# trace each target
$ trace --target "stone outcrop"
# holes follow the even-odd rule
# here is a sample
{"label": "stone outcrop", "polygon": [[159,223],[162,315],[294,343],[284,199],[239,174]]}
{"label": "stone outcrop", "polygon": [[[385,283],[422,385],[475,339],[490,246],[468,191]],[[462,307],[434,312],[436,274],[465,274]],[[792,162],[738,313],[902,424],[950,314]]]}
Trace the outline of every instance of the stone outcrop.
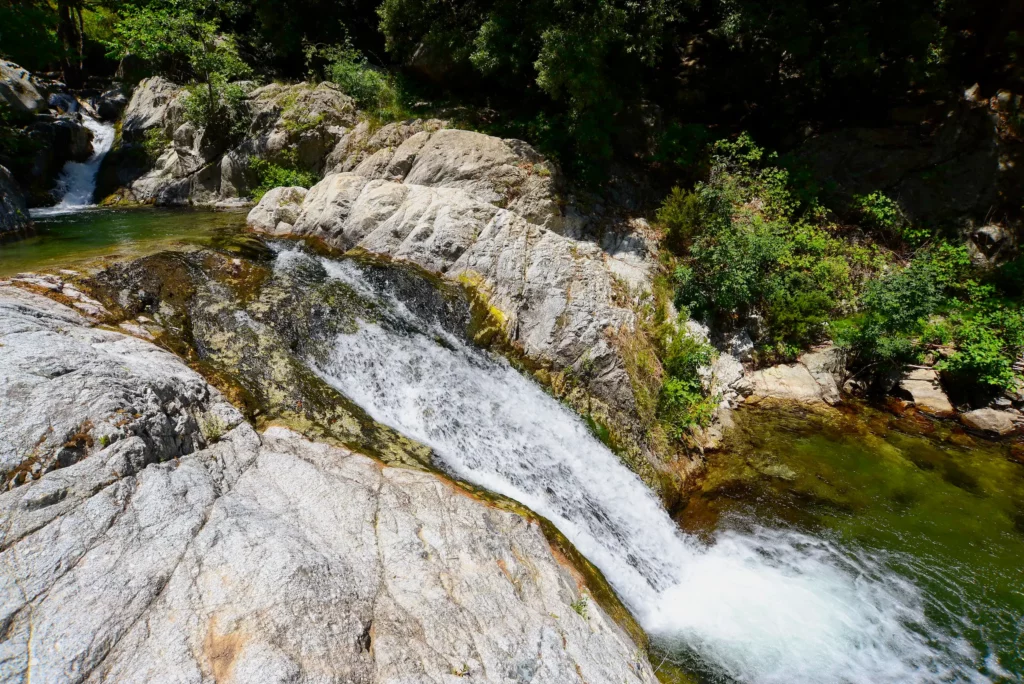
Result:
{"label": "stone outcrop", "polygon": [[[840,349],[828,343],[800,356],[796,363],[774,366],[744,374],[741,367],[738,374],[735,370],[728,376],[735,379],[725,387],[747,397],[751,402],[766,399],[794,402],[811,405],[835,405],[842,402],[842,395],[839,389],[846,373],[845,356]],[[721,365],[721,356],[716,365]]]}
{"label": "stone outcrop", "polygon": [[28,210],[27,200],[22,191],[10,172],[4,167],[0,165],[0,238],[20,233],[31,227],[32,223]]}
{"label": "stone outcrop", "polygon": [[569,236],[579,232],[560,211],[556,171],[524,143],[461,130],[437,129],[431,121],[387,126],[374,133],[370,145],[354,145],[351,138],[343,138],[329,159],[335,169],[305,195],[298,216],[291,222],[293,195],[268,194],[250,214],[250,226],[262,231],[321,239],[330,246],[344,250],[356,248],[412,262],[452,280],[469,283],[483,293],[513,342],[520,344],[527,355],[562,368],[589,365],[592,393],[623,411],[632,411],[634,402],[630,381],[611,336],[634,326],[636,317],[627,305],[617,303],[617,296],[627,297],[630,287],[616,271],[616,262],[622,262],[623,272],[645,263],[649,248],[642,237],[620,242],[621,251],[638,257],[630,264],[591,241]]}
{"label": "stone outcrop", "polygon": [[940,384],[938,372],[931,368],[914,368],[905,374],[899,385],[899,389],[906,394],[918,409],[923,412],[936,417],[947,417],[955,415],[955,410]]}
{"label": "stone outcrop", "polygon": [[[239,136],[235,131],[198,128],[184,120],[182,102],[184,90],[162,78],[156,77],[140,82],[125,112],[121,147],[108,156],[101,171],[97,194],[101,199],[120,190],[122,197],[133,201],[166,205],[196,204],[200,205],[235,204],[244,202],[259,180],[250,168],[250,158],[262,158],[285,167],[297,167],[317,172],[323,168],[328,154],[356,121],[356,111],[352,100],[331,83],[286,85],[272,84],[252,90],[245,103],[252,118],[248,130]],[[166,146],[151,163],[140,164],[141,142],[148,137],[146,154],[152,154],[154,141],[166,140]]]}
{"label": "stone outcrop", "polygon": [[10,109],[15,116],[21,118],[28,117],[47,112],[49,108],[45,91],[41,91],[31,73],[12,62],[0,60],[0,98]]}
{"label": "stone outcrop", "polygon": [[141,340],[87,326],[77,312],[31,293],[0,286],[0,425],[4,464],[48,463],[0,495],[0,618],[4,628],[0,674],[3,681],[328,681],[373,682],[473,680],[487,682],[656,682],[641,648],[593,601],[585,612],[573,610],[587,590],[580,577],[550,546],[536,521],[482,502],[430,473],[389,467],[341,448],[314,443],[282,427],[258,435],[217,392],[170,354]]}

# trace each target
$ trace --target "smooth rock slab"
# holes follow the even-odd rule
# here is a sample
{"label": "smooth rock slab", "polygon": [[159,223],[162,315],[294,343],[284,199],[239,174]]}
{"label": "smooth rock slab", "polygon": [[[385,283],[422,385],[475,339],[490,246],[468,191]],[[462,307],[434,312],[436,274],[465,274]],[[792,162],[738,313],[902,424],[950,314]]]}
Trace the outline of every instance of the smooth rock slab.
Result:
{"label": "smooth rock slab", "polygon": [[900,384],[900,388],[910,395],[916,407],[923,412],[938,417],[948,417],[955,414],[955,410],[940,385],[937,371],[929,368],[918,368],[912,370],[905,375]]}
{"label": "smooth rock slab", "polygon": [[[0,495],[0,682],[453,682],[612,683],[656,681],[645,655],[593,601],[584,618],[571,608],[585,591],[581,579],[553,553],[538,523],[475,499],[430,473],[389,467],[346,450],[312,442],[282,427],[259,435],[207,385],[206,410],[217,409],[228,424],[201,449],[188,454],[148,453],[145,436],[134,434],[94,450],[82,459]],[[120,383],[101,383],[87,400],[60,405],[63,420],[77,424],[111,402],[128,401],[127,410],[145,414],[161,379],[166,383],[166,401],[178,402],[183,413],[198,409],[194,397],[174,395],[180,382],[185,392],[197,376],[179,361],[146,342],[85,327],[84,320],[68,308],[12,295],[0,320],[16,315],[0,348],[0,362],[25,367],[33,334],[48,336],[37,350],[40,370],[63,354],[65,375],[99,373],[112,348],[117,350]],[[15,411],[49,412],[49,394],[29,391],[19,407],[0,403],[0,425],[7,425]],[[122,388],[132,382],[151,391],[126,395]]]}

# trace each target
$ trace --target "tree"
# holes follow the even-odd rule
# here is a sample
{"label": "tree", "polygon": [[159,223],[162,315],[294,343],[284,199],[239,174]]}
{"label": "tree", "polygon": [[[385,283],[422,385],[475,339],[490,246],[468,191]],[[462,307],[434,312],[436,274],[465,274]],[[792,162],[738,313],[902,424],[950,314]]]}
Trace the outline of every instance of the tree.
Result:
{"label": "tree", "polygon": [[204,126],[215,123],[224,109],[222,98],[229,80],[249,75],[250,69],[239,56],[234,37],[219,30],[218,4],[213,0],[165,0],[147,6],[129,5],[122,9],[120,21],[115,29],[114,38],[108,42],[109,56],[122,60],[130,56],[146,61],[157,69],[175,77],[196,82],[200,87],[190,92],[190,97],[199,99],[190,108]]}

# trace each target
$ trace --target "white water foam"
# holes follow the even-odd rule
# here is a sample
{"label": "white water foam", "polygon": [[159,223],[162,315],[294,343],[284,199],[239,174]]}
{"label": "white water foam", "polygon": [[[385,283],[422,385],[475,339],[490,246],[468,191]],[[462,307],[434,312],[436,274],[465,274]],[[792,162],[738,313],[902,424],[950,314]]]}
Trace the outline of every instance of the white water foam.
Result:
{"label": "white water foam", "polygon": [[[384,305],[403,325],[366,323],[355,333],[338,336],[330,360],[316,368],[324,379],[366,409],[374,418],[432,447],[442,464],[456,476],[515,499],[550,519],[603,574],[656,642],[723,678],[743,682],[864,682],[873,684],[988,680],[971,665],[975,655],[967,643],[946,638],[927,623],[919,590],[871,557],[845,552],[831,543],[802,533],[758,528],[753,533],[724,532],[708,547],[680,531],[648,488],[568,410],[506,364],[415,318],[401,303],[392,299]],[[321,260],[330,275],[347,282],[362,294],[374,294],[353,263]],[[296,250],[282,253],[281,269],[299,258]],[[923,634],[944,642],[940,648]]]}
{"label": "white water foam", "polygon": [[52,207],[33,209],[30,214],[34,217],[44,217],[71,213],[92,207],[97,175],[102,161],[111,148],[115,137],[115,129],[112,124],[102,123],[88,114],[84,110],[80,110],[84,126],[93,133],[93,154],[84,162],[67,162],[62,170],[58,183],[63,192],[60,202]]}

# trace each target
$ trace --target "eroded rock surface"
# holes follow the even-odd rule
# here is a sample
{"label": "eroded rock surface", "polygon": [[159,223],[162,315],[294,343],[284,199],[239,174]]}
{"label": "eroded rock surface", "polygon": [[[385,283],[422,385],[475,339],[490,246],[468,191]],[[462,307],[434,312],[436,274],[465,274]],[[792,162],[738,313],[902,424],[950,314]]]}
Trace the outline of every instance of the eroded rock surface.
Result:
{"label": "eroded rock surface", "polygon": [[916,407],[923,412],[938,417],[948,417],[955,414],[955,410],[942,388],[937,371],[931,368],[915,368],[906,373],[899,385],[900,389],[910,397]]}
{"label": "eroded rock surface", "polygon": [[[4,443],[20,451],[33,446],[32,416],[59,417],[62,425],[80,425],[123,409],[129,421],[113,439],[94,442],[81,459],[0,494],[0,625],[0,681],[177,682],[256,681],[439,682],[465,677],[487,682],[655,682],[643,652],[593,601],[579,613],[572,608],[586,590],[578,575],[553,552],[537,522],[479,501],[429,473],[389,467],[346,450],[312,442],[282,427],[258,434],[217,393],[173,356],[147,343],[117,333],[89,328],[75,311],[35,295],[0,291],[4,321],[0,365],[38,378],[5,383],[0,415]],[[79,382],[83,391],[61,404],[61,391],[31,391]],[[164,415],[167,440],[146,438]],[[217,427],[201,429],[199,414],[218,417]]]}
{"label": "eroded rock surface", "polygon": [[[438,129],[428,122],[419,125],[399,124],[376,131],[373,145],[361,147],[344,138],[330,158],[339,172],[329,174],[306,194],[294,224],[286,220],[292,196],[269,195],[250,213],[250,225],[257,230],[318,238],[338,249],[358,248],[412,262],[479,289],[502,320],[507,333],[529,356],[554,363],[559,368],[589,365],[593,393],[624,411],[631,411],[634,401],[629,379],[610,338],[616,331],[633,329],[636,315],[615,298],[629,288],[617,271],[639,270],[648,246],[639,236],[633,245],[619,244],[622,254],[640,254],[632,263],[609,253],[593,241],[569,237],[560,209],[555,171],[524,143],[461,130]],[[284,216],[271,228],[267,217]]]}

